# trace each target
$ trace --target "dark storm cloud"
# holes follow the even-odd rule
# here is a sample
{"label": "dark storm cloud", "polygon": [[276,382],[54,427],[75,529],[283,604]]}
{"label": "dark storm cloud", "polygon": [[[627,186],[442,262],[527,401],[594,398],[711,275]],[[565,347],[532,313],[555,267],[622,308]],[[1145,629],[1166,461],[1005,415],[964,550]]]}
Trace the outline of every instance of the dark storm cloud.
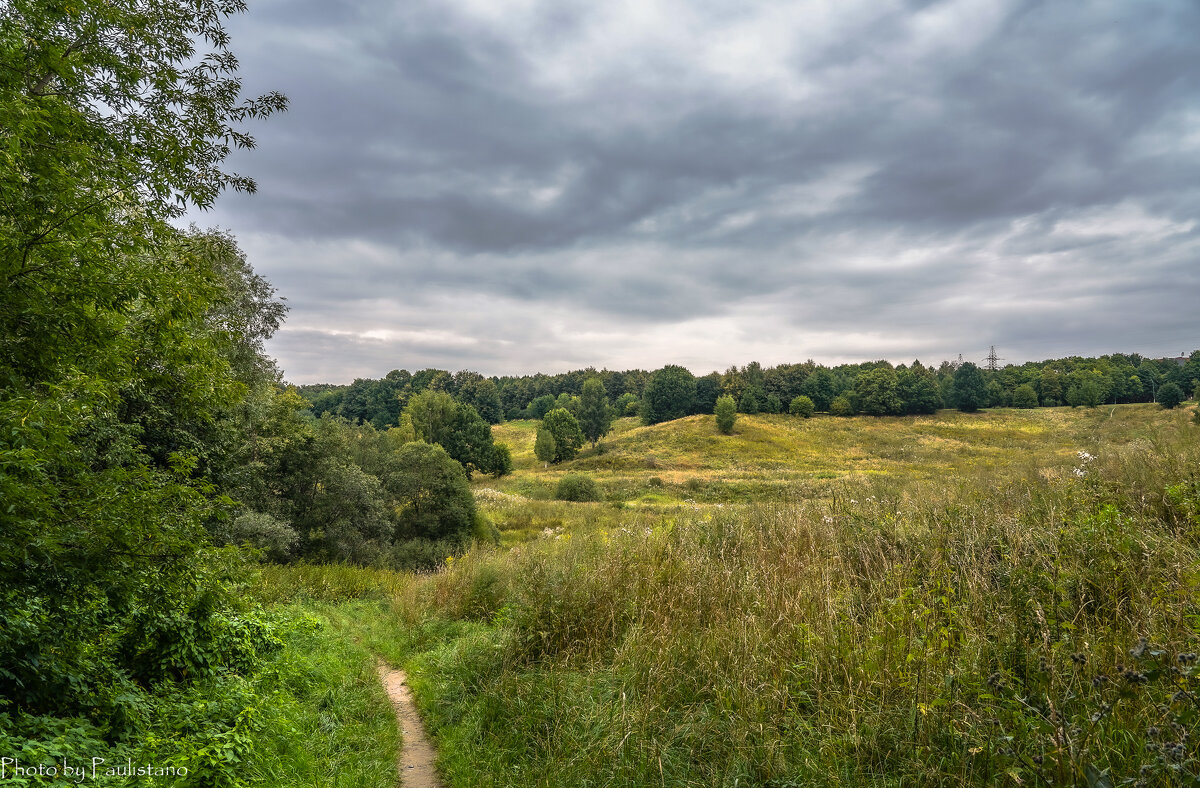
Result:
{"label": "dark storm cloud", "polygon": [[617,2],[612,3],[479,0],[341,3],[263,0],[232,26],[248,92],[279,88],[291,97],[290,113],[254,127],[261,149],[237,159],[236,168],[259,179],[259,195],[224,199],[211,219],[232,229],[293,305],[289,330],[273,346],[291,377],[309,379],[387,372],[399,354],[500,372],[589,363],[647,367],[687,356],[702,366],[803,358],[944,356],[998,342],[1027,357],[1199,344],[1200,323],[1189,304],[1200,292],[1196,229],[1200,190],[1200,6],[1185,0],[1137,3],[939,2]]}

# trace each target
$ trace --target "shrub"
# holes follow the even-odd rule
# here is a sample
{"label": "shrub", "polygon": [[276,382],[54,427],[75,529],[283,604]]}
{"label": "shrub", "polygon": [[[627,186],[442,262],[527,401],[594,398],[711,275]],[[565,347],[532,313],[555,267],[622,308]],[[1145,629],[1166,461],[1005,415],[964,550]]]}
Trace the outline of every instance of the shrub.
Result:
{"label": "shrub", "polygon": [[1184,399],[1184,395],[1182,390],[1176,383],[1167,383],[1160,388],[1158,392],[1158,402],[1166,409],[1172,409],[1178,406]]}
{"label": "shrub", "polygon": [[728,395],[723,395],[717,399],[714,410],[717,428],[722,434],[731,434],[737,417],[736,406],[732,397]]}
{"label": "shrub", "polygon": [[579,474],[569,474],[561,479],[556,487],[555,498],[559,500],[581,502],[599,501],[602,497],[599,487],[593,478]]}
{"label": "shrub", "polygon": [[1037,393],[1030,384],[1023,384],[1014,389],[1012,400],[1013,407],[1025,409],[1036,408],[1038,405],[1038,400]]}
{"label": "shrub", "polygon": [[812,399],[803,395],[801,395],[794,398],[789,405],[789,412],[793,415],[799,416],[803,418],[811,418],[815,412],[815,404]]}
{"label": "shrub", "polygon": [[835,416],[850,416],[854,415],[854,407],[849,398],[845,395],[839,395],[831,401],[829,412]]}
{"label": "shrub", "polygon": [[505,444],[495,444],[493,447],[491,467],[488,472],[497,478],[511,473],[513,469],[513,464],[509,447]]}
{"label": "shrub", "polygon": [[254,511],[246,511],[217,530],[214,536],[219,543],[240,545],[247,544],[261,551],[265,557],[275,561],[287,561],[300,538],[292,527],[268,514]]}

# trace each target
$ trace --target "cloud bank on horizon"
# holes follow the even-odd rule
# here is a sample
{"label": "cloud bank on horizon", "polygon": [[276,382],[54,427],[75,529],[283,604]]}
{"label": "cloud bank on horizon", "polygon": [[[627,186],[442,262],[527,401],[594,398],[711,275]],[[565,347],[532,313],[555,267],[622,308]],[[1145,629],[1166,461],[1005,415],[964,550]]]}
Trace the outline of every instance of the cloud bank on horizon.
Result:
{"label": "cloud bank on horizon", "polygon": [[257,196],[228,195],[196,221],[228,228],[292,306],[287,325],[269,345],[291,382],[338,382],[431,366],[502,374],[601,366],[619,369],[681,363],[699,373],[750,362],[981,358],[993,343],[1010,361],[1119,351],[1171,355],[1200,345],[1200,4],[1178,1],[1048,3],[1025,0],[832,0],[798,3],[781,0],[424,0],[333,3],[322,0],[261,0],[230,24],[247,92],[279,89],[290,97],[291,111],[253,128],[260,149],[237,157],[234,168],[259,180]]}

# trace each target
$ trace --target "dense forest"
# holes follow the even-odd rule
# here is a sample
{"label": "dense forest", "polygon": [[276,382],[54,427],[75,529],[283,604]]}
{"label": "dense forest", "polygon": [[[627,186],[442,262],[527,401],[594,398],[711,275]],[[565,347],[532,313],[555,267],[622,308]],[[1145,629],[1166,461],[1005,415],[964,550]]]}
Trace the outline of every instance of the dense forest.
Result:
{"label": "dense forest", "polygon": [[539,419],[556,406],[576,413],[586,380],[598,378],[617,417],[639,415],[648,425],[686,415],[713,413],[717,398],[730,395],[741,414],[792,412],[795,399],[807,396],[816,411],[842,415],[896,415],[930,413],[945,406],[968,411],[991,407],[1095,406],[1106,403],[1161,402],[1172,408],[1194,391],[1200,376],[1200,350],[1187,357],[1156,359],[1118,353],[1094,358],[1072,357],[987,369],[975,364],[944,361],[935,369],[918,362],[898,366],[882,361],[828,367],[811,362],[764,367],[757,362],[699,376],[672,364],[655,372],[582,369],[555,375],[485,377],[476,372],[427,369],[414,373],[396,369],[380,379],[358,379],[346,386],[320,384],[294,387],[316,416],[331,414],[357,424],[370,424],[378,429],[398,426],[408,399],[427,390],[443,391],[472,408],[490,423],[526,418]]}

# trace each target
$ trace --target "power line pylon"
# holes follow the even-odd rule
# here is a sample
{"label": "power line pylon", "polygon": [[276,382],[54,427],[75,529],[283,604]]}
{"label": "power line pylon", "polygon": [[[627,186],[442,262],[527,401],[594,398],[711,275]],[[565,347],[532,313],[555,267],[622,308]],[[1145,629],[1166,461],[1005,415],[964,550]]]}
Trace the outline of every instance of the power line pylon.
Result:
{"label": "power line pylon", "polygon": [[997,357],[995,347],[994,345],[990,347],[990,351],[988,355],[984,360],[985,368],[990,371],[995,372],[999,370],[998,362],[1004,360],[1004,359]]}

